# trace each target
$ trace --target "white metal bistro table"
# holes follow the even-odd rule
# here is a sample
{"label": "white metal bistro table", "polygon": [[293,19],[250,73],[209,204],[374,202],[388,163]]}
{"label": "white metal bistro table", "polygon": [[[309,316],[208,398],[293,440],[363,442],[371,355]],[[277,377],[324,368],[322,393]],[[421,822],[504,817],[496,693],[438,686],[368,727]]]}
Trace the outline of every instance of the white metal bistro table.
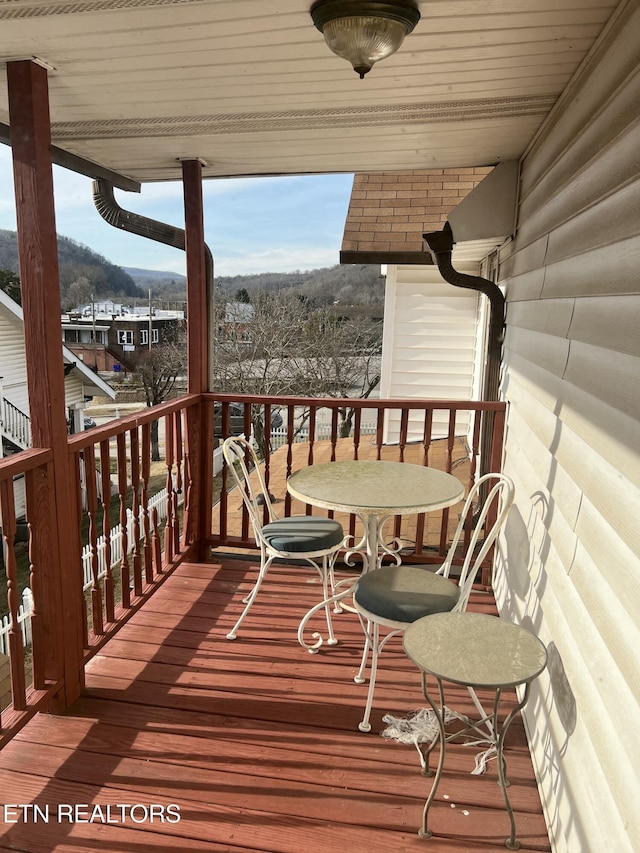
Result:
{"label": "white metal bistro table", "polygon": [[[322,508],[356,515],[362,522],[364,530],[362,539],[348,550],[346,556],[347,564],[354,554],[361,554],[364,560],[363,571],[367,572],[380,567],[383,557],[390,556],[399,566],[402,542],[396,539],[385,543],[383,536],[383,526],[392,516],[435,511],[453,505],[464,498],[464,486],[457,478],[440,470],[416,464],[377,460],[348,460],[313,465],[296,472],[288,478],[287,489],[293,496],[306,503]],[[322,637],[314,632],[315,643],[309,644],[303,639],[306,625],[316,612],[328,602],[333,601],[337,612],[344,608],[351,611],[351,606],[339,603],[350,594],[357,578],[346,578],[336,584],[332,581],[333,596],[310,609],[300,622],[298,636],[300,644],[312,654],[322,645]],[[338,642],[332,635],[328,640],[330,646]]]}
{"label": "white metal bistro table", "polygon": [[[507,792],[506,764],[503,752],[505,735],[514,718],[527,702],[531,682],[545,669],[547,658],[546,648],[535,634],[516,624],[485,614],[447,612],[424,617],[411,624],[404,633],[403,642],[405,653],[421,671],[423,692],[436,717],[439,736],[426,748],[425,775],[431,775],[428,765],[428,757],[435,745],[440,744],[439,760],[432,787],[424,807],[423,822],[418,834],[425,839],[433,834],[428,827],[428,811],[435,797],[444,764],[446,743],[470,731],[481,732],[486,739],[486,730],[479,727],[487,724],[496,749],[498,777],[510,822],[510,836],[504,841],[508,849],[517,850],[520,846],[516,838],[515,818]],[[487,688],[496,691],[492,711],[484,720],[469,723],[467,727],[449,735],[445,732],[445,704],[443,680],[471,688]],[[521,698],[499,726],[498,711],[503,689],[524,685]],[[438,687],[438,703],[431,697],[427,689],[427,674],[435,677]]]}
{"label": "white metal bistro table", "polygon": [[287,489],[295,497],[304,502],[321,508],[355,514],[363,522],[364,532],[362,540],[351,549],[351,553],[362,553],[365,558],[364,571],[376,569],[385,555],[391,555],[400,564],[399,552],[402,544],[395,541],[390,544],[384,542],[382,532],[385,522],[394,515],[417,514],[439,510],[459,502],[464,496],[464,485],[452,475],[433,468],[414,464],[389,461],[349,460],[312,465],[292,474],[287,480]]}

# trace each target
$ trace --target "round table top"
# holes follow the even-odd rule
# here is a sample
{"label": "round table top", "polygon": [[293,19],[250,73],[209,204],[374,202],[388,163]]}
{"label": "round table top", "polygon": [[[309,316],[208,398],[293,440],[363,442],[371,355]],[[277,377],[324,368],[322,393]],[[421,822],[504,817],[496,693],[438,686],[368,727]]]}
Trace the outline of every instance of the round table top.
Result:
{"label": "round table top", "polygon": [[409,463],[365,460],[349,460],[312,465],[292,474],[287,481],[287,489],[296,498],[319,507],[363,515],[417,513],[432,511],[455,504],[464,497],[464,488],[461,482],[451,475],[436,469]]}
{"label": "round table top", "polygon": [[406,654],[421,670],[444,680],[467,686],[493,688],[514,686],[531,681],[545,669],[547,656],[545,647],[535,634],[522,627],[494,616],[466,612],[462,613],[440,613],[424,617],[413,623],[404,633],[403,643]]}

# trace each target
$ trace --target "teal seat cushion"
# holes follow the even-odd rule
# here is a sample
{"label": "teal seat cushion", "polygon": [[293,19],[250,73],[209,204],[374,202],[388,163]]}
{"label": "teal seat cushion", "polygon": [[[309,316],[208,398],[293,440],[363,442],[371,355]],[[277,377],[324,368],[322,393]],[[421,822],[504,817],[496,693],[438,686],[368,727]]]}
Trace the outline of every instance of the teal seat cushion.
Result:
{"label": "teal seat cushion", "polygon": [[383,619],[396,622],[411,623],[422,617],[435,613],[451,611],[457,603],[459,595],[459,587],[453,582],[426,569],[408,566],[394,566],[381,568],[367,573],[358,580],[354,596],[356,605]]}
{"label": "teal seat cushion", "polygon": [[262,534],[269,545],[276,550],[291,553],[297,553],[327,550],[339,545],[344,537],[343,527],[336,521],[331,519],[311,516],[294,516],[271,522],[262,528]]}

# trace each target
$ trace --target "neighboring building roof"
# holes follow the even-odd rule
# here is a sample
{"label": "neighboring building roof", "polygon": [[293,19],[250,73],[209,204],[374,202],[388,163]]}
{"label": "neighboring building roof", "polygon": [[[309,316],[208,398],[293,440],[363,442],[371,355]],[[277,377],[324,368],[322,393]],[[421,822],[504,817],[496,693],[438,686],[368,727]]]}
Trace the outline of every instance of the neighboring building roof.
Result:
{"label": "neighboring building roof", "polygon": [[[139,306],[130,306],[107,300],[83,305],[62,314],[62,323],[73,322],[91,322],[95,319],[104,321],[116,319],[136,322],[149,321],[149,305]],[[151,313],[153,320],[184,320],[184,310],[174,310],[160,309],[153,307]]]}
{"label": "neighboring building roof", "polygon": [[355,175],[346,222],[340,258],[341,263],[410,263],[431,264],[431,257],[422,240],[422,233],[441,230],[449,213],[491,172],[493,167],[471,167],[467,168],[437,169],[405,172],[389,172]]}
{"label": "neighboring building roof", "polygon": [[[116,394],[112,387],[90,369],[70,350],[63,345],[63,357],[65,364],[75,364],[73,369],[81,375],[84,382],[88,385],[92,385],[100,395],[115,399]],[[4,291],[0,290],[0,309],[11,315],[20,325],[24,325],[23,312],[22,307],[7,295]]]}
{"label": "neighboring building roof", "polygon": [[224,322],[232,324],[235,323],[240,324],[250,322],[253,318],[255,311],[254,306],[249,303],[244,303],[236,301],[230,301],[225,304],[225,309]]}

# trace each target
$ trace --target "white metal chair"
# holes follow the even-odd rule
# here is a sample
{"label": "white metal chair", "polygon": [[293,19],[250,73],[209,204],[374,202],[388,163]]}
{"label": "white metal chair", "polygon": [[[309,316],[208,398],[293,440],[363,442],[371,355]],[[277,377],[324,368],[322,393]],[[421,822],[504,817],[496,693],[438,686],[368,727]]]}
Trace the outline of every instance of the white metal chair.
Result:
{"label": "white metal chair", "polygon": [[[334,564],[345,537],[341,524],[333,519],[310,516],[290,516],[279,520],[275,515],[259,461],[252,446],[244,438],[230,437],[224,441],[222,448],[224,458],[238,486],[249,515],[257,545],[260,549],[261,560],[259,572],[253,588],[243,602],[246,606],[233,628],[226,636],[231,640],[236,639],[237,631],[251,608],[272,562],[277,558],[303,559],[316,569],[322,581],[322,599],[328,599],[334,591]],[[329,638],[328,643],[332,645],[337,643],[332,627],[330,607],[327,603],[325,610]],[[268,523],[263,523],[264,505],[267,513]]]}
{"label": "white metal chair", "polygon": [[[371,729],[369,720],[372,706],[379,654],[390,638],[402,632],[419,618],[440,612],[460,612],[465,611],[477,572],[503,527],[514,499],[514,484],[506,475],[490,473],[478,479],[467,498],[445,560],[435,573],[425,568],[412,566],[388,566],[365,574],[358,580],[354,592],[354,602],[365,632],[365,644],[360,669],[354,680],[358,683],[366,682],[364,675],[369,651],[371,649],[371,665],[368,694],[363,719],[359,725],[360,731],[367,732]],[[480,495],[486,488],[488,492],[477,519],[473,519],[473,528],[457,584],[449,577],[456,551],[464,534],[466,524],[474,512]],[[491,529],[484,529],[492,506],[497,513]],[[380,639],[380,626],[391,628],[390,632]],[[478,709],[483,711],[473,692],[472,697]]]}

